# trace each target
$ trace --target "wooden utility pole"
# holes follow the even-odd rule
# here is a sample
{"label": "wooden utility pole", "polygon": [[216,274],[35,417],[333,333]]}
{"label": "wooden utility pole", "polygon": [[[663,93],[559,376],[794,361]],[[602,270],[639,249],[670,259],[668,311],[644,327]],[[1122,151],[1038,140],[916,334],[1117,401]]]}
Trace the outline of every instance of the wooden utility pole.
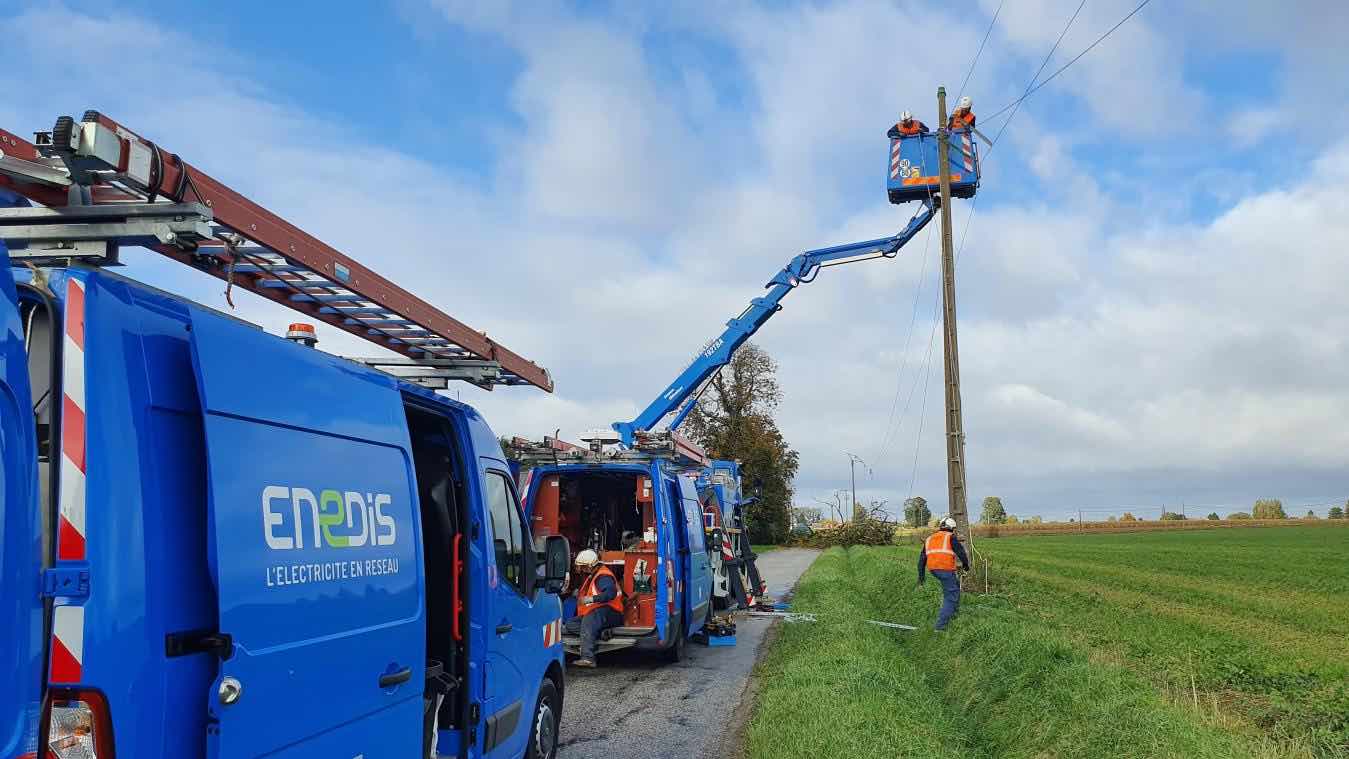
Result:
{"label": "wooden utility pole", "polygon": [[963,423],[960,387],[954,273],[954,260],[951,203],[950,137],[947,128],[946,92],[943,86],[937,92],[939,113],[938,132],[938,155],[940,175],[940,193],[942,264],[942,286],[945,390],[945,422],[948,482],[948,501],[950,514],[956,519],[959,538],[969,543],[970,533],[967,503]]}

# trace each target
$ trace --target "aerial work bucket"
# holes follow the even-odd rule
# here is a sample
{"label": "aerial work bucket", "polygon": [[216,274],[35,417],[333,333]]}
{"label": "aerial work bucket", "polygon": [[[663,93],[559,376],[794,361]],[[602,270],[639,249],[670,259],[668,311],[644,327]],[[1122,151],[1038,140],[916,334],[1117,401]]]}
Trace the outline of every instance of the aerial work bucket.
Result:
{"label": "aerial work bucket", "polygon": [[[934,132],[891,139],[887,170],[887,187],[890,202],[897,204],[915,200],[922,200],[940,191],[940,172],[938,158],[938,135]],[[972,198],[977,190],[980,174],[979,159],[974,136],[970,130],[959,130],[951,133],[949,157],[952,195],[961,198]]]}

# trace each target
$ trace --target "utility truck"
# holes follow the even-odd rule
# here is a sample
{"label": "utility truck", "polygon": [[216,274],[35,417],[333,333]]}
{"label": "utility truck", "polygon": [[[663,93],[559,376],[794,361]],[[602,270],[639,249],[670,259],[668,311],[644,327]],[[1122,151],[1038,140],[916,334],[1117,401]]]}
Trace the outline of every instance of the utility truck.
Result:
{"label": "utility truck", "polygon": [[[620,582],[624,600],[623,625],[609,630],[596,649],[601,653],[626,648],[658,652],[670,661],[682,660],[688,640],[702,630],[711,610],[713,578],[696,478],[700,469],[709,463],[702,451],[674,434],[641,434],[630,448],[605,447],[616,440],[612,433],[601,432],[588,449],[549,440],[539,445],[515,439],[512,454],[521,464],[521,488],[533,529],[538,536],[564,536],[574,552],[593,549]],[[570,653],[579,652],[580,637],[564,633],[563,642]],[[576,597],[564,596],[564,617],[575,616]]]}
{"label": "utility truck", "polygon": [[[562,534],[536,544],[497,438],[475,409],[433,392],[451,380],[552,389],[547,373],[219,183],[184,160],[97,112],[63,119],[34,142],[0,131],[0,220],[0,446],[4,478],[0,512],[0,651],[0,757],[7,759],[154,759],[508,757],[554,756],[565,689],[559,596],[571,554]],[[351,361],[316,350],[312,325],[296,323],[284,339],[234,317],[112,272],[124,246],[145,246],[221,279],[389,349],[386,356]]]}

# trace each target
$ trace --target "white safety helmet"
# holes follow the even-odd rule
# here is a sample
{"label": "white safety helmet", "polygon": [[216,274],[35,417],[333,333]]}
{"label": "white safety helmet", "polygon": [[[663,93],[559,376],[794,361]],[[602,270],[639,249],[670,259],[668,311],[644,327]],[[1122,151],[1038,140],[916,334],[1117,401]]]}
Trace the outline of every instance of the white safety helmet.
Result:
{"label": "white safety helmet", "polygon": [[955,518],[948,516],[941,519],[938,525],[940,529],[947,529],[954,530],[957,525]]}
{"label": "white safety helmet", "polygon": [[574,562],[577,567],[589,567],[595,565],[599,560],[597,553],[593,550],[589,549],[585,549],[578,553]]}
{"label": "white safety helmet", "polygon": [[959,104],[957,108],[969,110],[972,106],[972,101],[969,96],[965,96],[960,99]]}
{"label": "white safety helmet", "polygon": [[909,121],[913,119],[913,115],[910,111],[906,110],[901,113],[900,120],[903,121]]}

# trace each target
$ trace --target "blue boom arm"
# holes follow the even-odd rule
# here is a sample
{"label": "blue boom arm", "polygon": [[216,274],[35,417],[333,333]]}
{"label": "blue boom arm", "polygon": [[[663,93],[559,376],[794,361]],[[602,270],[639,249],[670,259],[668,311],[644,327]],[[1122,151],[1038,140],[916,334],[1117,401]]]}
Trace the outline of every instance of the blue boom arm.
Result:
{"label": "blue boom arm", "polygon": [[766,285],[769,292],[763,297],[755,298],[741,314],[728,322],[722,334],[711,342],[673,382],[632,421],[612,424],[625,445],[632,446],[635,433],[649,431],[672,413],[676,414],[668,428],[676,429],[692,407],[700,390],[720,368],[729,363],[736,350],[751,337],[780,309],[783,298],[799,285],[813,281],[821,268],[876,258],[891,258],[930,221],[934,214],[934,206],[931,200],[925,200],[922,207],[903,230],[895,236],[804,252],[798,255]]}

